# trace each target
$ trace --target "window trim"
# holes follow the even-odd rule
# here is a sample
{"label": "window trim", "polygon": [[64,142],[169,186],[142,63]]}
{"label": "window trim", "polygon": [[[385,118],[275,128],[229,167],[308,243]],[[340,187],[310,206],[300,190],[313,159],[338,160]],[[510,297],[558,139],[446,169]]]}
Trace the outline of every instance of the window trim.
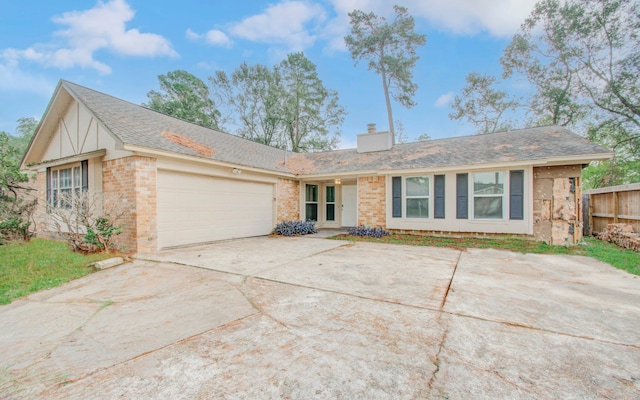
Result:
{"label": "window trim", "polygon": [[[47,168],[46,173],[46,203],[48,207],[60,209],[68,209],[71,205],[64,205],[61,200],[61,195],[62,191],[79,194],[79,193],[88,191],[89,181],[88,160],[83,160],[76,162]],[[69,178],[69,186],[62,187],[61,171],[70,171]]]}
{"label": "window trim", "polygon": [[[510,186],[508,170],[493,170],[489,171],[479,171],[471,172],[471,176],[469,180],[469,203],[470,219],[476,221],[504,221],[508,219],[507,217],[508,195]],[[475,178],[476,174],[482,174],[484,173],[500,173],[502,176],[503,185],[502,194],[475,194]],[[475,202],[476,198],[501,198],[501,216],[498,218],[477,218],[475,214]]]}
{"label": "window trim", "polygon": [[[431,210],[433,209],[433,194],[432,196],[433,188],[433,175],[429,174],[422,174],[418,175],[403,176],[404,189],[402,192],[402,214],[404,219],[411,220],[417,220],[419,221],[432,219],[433,218]],[[427,199],[427,216],[425,217],[407,216],[407,201],[410,199]],[[413,178],[427,178],[427,183],[428,195],[413,196],[415,195],[410,196],[406,194],[409,187],[407,180]]]}
{"label": "window trim", "polygon": [[[306,183],[305,186],[304,198],[305,202],[305,220],[308,221],[310,220],[307,214],[307,207],[310,205],[315,205],[316,220],[312,220],[318,222],[319,214],[319,206],[320,192],[319,194],[320,185],[318,184]],[[308,200],[307,196],[308,192],[308,188],[311,186],[315,186],[315,197],[316,197],[315,201],[311,200]]]}
{"label": "window trim", "polygon": [[[325,195],[324,200],[325,215],[324,216],[325,222],[329,222],[331,223],[336,222],[336,215],[337,211],[336,207],[337,201],[337,194],[336,185],[325,185],[324,188]],[[333,219],[328,219],[329,213],[328,205],[333,205]],[[333,201],[329,201],[328,196],[328,189],[333,187]]]}

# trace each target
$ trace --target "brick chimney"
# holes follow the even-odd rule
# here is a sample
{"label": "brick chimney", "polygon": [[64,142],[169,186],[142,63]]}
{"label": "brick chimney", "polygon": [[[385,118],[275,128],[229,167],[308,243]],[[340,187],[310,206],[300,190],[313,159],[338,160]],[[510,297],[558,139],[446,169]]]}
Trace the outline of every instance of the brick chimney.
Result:
{"label": "brick chimney", "polygon": [[368,124],[367,125],[367,133],[369,134],[376,133],[376,124],[374,123],[370,123]]}

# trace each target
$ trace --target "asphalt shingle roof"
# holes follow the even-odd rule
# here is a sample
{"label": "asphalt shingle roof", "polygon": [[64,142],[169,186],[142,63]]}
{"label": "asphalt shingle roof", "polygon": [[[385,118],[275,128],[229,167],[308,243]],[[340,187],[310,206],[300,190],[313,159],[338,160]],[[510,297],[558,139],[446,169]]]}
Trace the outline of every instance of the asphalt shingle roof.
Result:
{"label": "asphalt shingle roof", "polygon": [[285,163],[285,151],[187,122],[123,100],[63,80],[61,85],[73,96],[88,108],[99,121],[125,144],[160,150],[277,172],[293,173],[297,175],[342,173],[377,170],[392,170],[466,166],[490,163],[534,161],[568,157],[608,156],[611,151],[587,140],[562,127],[556,126],[541,127],[488,134],[443,139],[395,145],[391,150],[368,153],[357,153],[356,149],[294,154],[289,152]]}
{"label": "asphalt shingle roof", "polygon": [[350,172],[362,170],[391,170],[448,167],[475,165],[490,163],[501,163],[529,161],[533,162],[555,158],[589,156],[597,155],[601,156],[610,154],[610,150],[581,137],[565,128],[557,125],[478,135],[458,137],[395,145],[391,150],[368,153],[359,153],[354,149],[297,155],[305,160],[293,159],[293,163],[301,163],[305,174],[344,172]]}
{"label": "asphalt shingle roof", "polygon": [[[288,172],[281,162],[284,158],[284,151],[279,149],[191,123],[84,87],[67,81],[62,81],[62,85],[68,92],[89,109],[98,120],[112,133],[126,144],[177,153],[245,166],[280,172]],[[163,135],[163,133],[173,133],[210,148],[213,152],[209,157],[190,147],[178,144],[175,140],[171,140],[172,135]]]}

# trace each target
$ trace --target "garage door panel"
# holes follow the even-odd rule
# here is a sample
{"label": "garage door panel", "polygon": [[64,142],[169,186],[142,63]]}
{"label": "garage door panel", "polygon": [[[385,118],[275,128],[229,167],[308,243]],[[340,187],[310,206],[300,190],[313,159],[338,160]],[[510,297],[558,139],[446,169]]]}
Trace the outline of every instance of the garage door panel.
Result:
{"label": "garage door panel", "polygon": [[230,180],[199,175],[160,170],[158,174],[158,239],[160,247],[166,247],[234,238],[264,235],[272,231],[273,221],[273,184]]}

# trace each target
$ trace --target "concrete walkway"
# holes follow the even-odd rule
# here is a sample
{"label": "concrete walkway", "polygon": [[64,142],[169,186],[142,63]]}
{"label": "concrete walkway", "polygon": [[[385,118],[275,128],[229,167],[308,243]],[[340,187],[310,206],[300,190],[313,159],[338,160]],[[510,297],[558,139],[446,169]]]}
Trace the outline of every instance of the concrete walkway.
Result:
{"label": "concrete walkway", "polygon": [[154,256],[141,256],[135,262],[100,272],[0,308],[0,399],[46,398],[61,399],[167,399],[241,399],[252,398],[331,399],[606,398],[637,399],[640,392],[640,278],[585,257],[525,255],[493,250],[459,250],[337,241],[312,238],[280,238],[260,237],[166,251]]}

